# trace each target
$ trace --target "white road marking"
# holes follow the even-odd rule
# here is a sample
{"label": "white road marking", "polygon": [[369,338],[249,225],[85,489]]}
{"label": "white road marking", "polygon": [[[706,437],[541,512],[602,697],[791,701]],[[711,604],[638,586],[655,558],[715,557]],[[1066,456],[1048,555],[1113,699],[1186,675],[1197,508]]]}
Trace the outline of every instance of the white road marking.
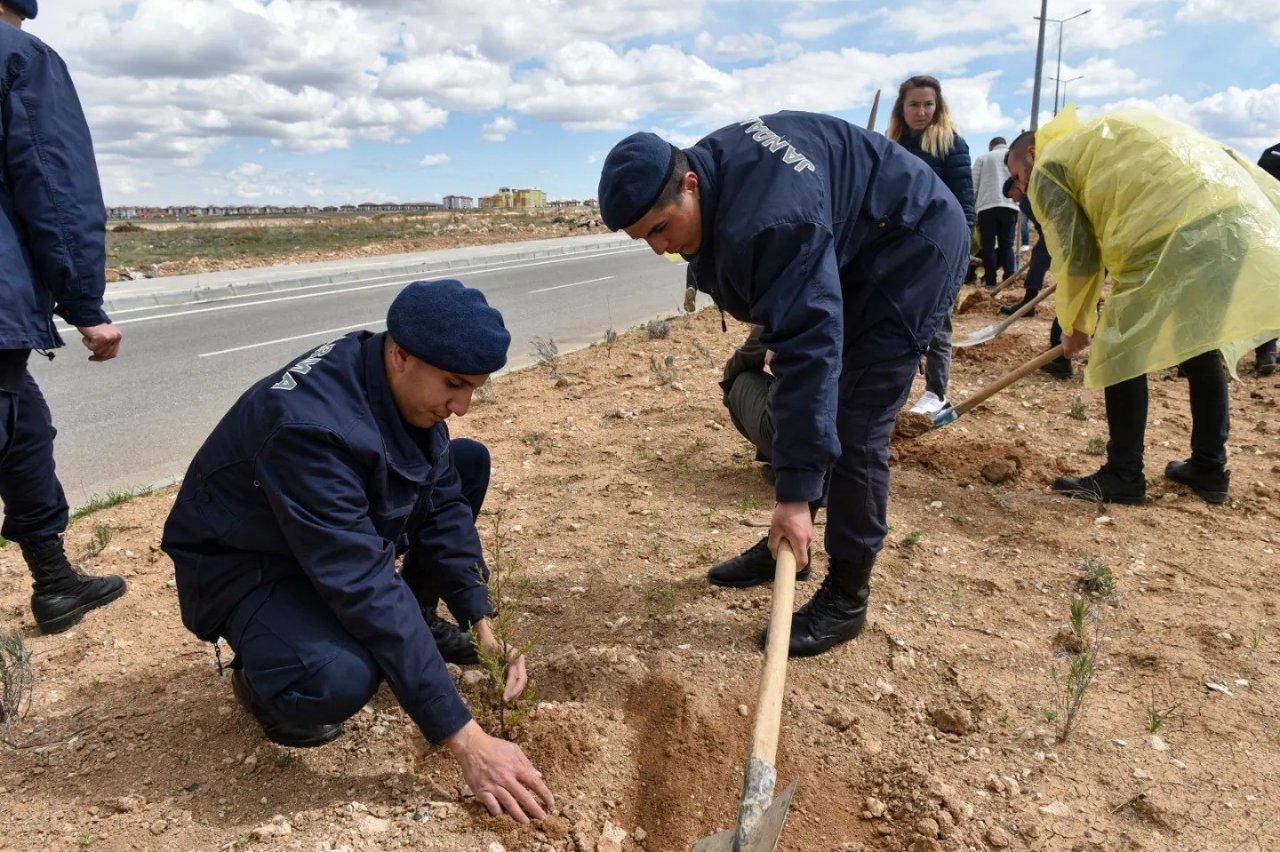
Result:
{"label": "white road marking", "polygon": [[527,291],[527,294],[538,294],[566,288],[585,285],[613,279],[615,276],[611,275],[589,280],[560,285]]}
{"label": "white road marking", "polygon": [[[429,278],[452,275],[465,277],[509,270],[529,268],[584,259],[590,259],[637,251],[645,247],[624,246],[620,248],[596,253],[584,253],[570,254],[545,260],[514,265],[496,264],[477,268],[465,267],[439,269],[404,275],[390,276],[390,280],[375,284],[367,284],[352,288],[326,290],[322,293],[302,295],[314,295],[339,294],[406,283],[424,277]],[[215,308],[194,308],[190,310],[139,318],[116,320],[115,325],[140,322],[206,312]],[[265,304],[299,298],[299,296],[282,296],[232,305],[219,305],[217,309],[227,309]],[[335,287],[334,283],[327,282],[288,288],[292,292]],[[156,310],[158,306],[146,306],[112,311],[112,316]],[[222,302],[262,296],[255,293],[221,298],[216,301]],[[59,331],[70,331],[70,327],[64,328],[59,324]],[[199,305],[205,303],[189,302],[183,305]],[[374,277],[374,282],[382,279]]]}
{"label": "white road marking", "polygon": [[239,352],[261,347],[282,343],[295,341],[311,337],[334,334],[359,329],[369,328],[385,323],[385,319],[376,319],[366,322],[338,328],[307,333],[279,339],[255,343],[207,353],[200,353],[198,357],[203,358]]}

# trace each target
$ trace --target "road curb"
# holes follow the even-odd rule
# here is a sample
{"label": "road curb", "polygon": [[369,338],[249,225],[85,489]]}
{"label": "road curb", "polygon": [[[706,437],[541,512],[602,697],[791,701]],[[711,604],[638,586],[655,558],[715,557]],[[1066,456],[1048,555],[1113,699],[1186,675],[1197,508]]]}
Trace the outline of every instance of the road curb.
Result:
{"label": "road curb", "polygon": [[[436,261],[423,261],[407,264],[395,264],[352,271],[304,275],[294,278],[191,287],[143,294],[123,294],[112,298],[109,287],[103,303],[108,314],[129,309],[179,306],[211,303],[230,299],[329,284],[353,283],[366,280],[450,272],[478,266],[487,266],[508,262],[585,253],[628,245],[630,240],[602,240],[588,244],[518,251],[476,258],[453,258]],[[387,256],[390,262],[395,256]]]}

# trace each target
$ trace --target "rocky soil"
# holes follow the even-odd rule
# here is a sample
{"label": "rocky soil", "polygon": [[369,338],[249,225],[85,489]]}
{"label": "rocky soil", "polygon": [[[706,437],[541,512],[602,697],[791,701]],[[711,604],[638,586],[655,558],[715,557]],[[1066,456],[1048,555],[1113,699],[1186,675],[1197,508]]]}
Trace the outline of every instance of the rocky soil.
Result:
{"label": "rocky soil", "polygon": [[[721,404],[716,382],[724,359],[746,332],[710,311],[676,320],[667,339],[651,339],[644,330],[500,380],[453,430],[488,442],[496,468],[481,528],[492,558],[528,583],[519,621],[530,651],[536,706],[514,734],[557,792],[556,814],[529,829],[489,817],[467,794],[447,753],[427,747],[385,688],[328,748],[292,751],[268,744],[216,673],[213,651],[181,628],[170,566],[157,543],[172,493],[159,493],[79,519],[67,539],[89,570],[125,574],[130,594],[62,636],[39,637],[27,609],[28,579],[13,545],[0,549],[0,619],[24,633],[37,676],[32,704],[0,751],[0,850],[545,850],[669,852],[733,823],[761,661],[753,638],[767,618],[768,590],[715,590],[703,580],[707,565],[752,545],[767,524],[772,496]],[[1147,446],[1152,505],[1114,508],[1054,497],[1047,486],[1060,472],[1091,472],[1105,432],[1100,394],[1037,373],[946,428],[895,444],[891,531],[873,583],[871,625],[855,643],[789,668],[778,774],[800,781],[782,850],[1260,850],[1280,848],[1280,637],[1276,609],[1280,579],[1280,380],[1247,374],[1232,386],[1232,501],[1215,508],[1159,476],[1165,462],[1188,452],[1187,385],[1170,374],[1154,376]],[[1049,310],[989,344],[957,353],[951,394],[959,400],[1046,346]],[[1085,641],[1096,642],[1096,672],[1069,738],[1061,739],[1063,678],[1081,644],[1069,625],[1073,600],[1084,601]],[[998,320],[994,305],[980,301],[956,320],[959,332]],[[478,703],[476,677],[457,672],[465,692]]]}

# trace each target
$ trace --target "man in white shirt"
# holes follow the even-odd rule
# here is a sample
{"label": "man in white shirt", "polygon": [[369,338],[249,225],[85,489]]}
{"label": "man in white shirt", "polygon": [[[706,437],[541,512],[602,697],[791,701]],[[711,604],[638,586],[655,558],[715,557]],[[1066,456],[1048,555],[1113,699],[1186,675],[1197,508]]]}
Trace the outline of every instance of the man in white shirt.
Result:
{"label": "man in white shirt", "polygon": [[980,254],[984,269],[984,285],[991,289],[997,285],[996,268],[1001,266],[1007,279],[1015,272],[1016,235],[1018,207],[1003,194],[1003,186],[1010,175],[1004,161],[1008,145],[1003,137],[995,137],[990,141],[989,152],[975,159],[973,166],[974,193],[981,248]]}

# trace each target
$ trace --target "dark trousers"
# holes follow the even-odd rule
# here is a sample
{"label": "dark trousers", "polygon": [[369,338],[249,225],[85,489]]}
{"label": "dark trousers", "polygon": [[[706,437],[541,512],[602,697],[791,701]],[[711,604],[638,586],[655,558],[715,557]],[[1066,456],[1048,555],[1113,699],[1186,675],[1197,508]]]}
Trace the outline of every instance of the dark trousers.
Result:
{"label": "dark trousers", "polygon": [[[1220,353],[1214,350],[1189,359],[1180,365],[1188,380],[1192,420],[1191,461],[1194,466],[1207,471],[1222,471],[1227,461],[1226,447],[1229,431],[1228,377]],[[1124,479],[1143,478],[1144,439],[1148,408],[1147,376],[1140,376],[1105,388],[1105,400],[1109,434],[1107,449],[1107,466]]]}
{"label": "dark trousers", "polygon": [[910,355],[858,368],[845,367],[840,378],[837,429],[841,445],[841,454],[829,477],[828,522],[825,543],[834,568],[837,559],[861,566],[873,560],[881,549],[887,530],[887,511],[890,479],[889,446],[896,415],[907,398],[918,363],[918,355]]}
{"label": "dark trousers", "polygon": [[1255,358],[1258,363],[1267,362],[1275,362],[1277,357],[1277,339],[1273,339],[1262,344],[1255,349]]}
{"label": "dark trousers", "polygon": [[[383,676],[373,656],[348,633],[308,579],[301,577],[276,582],[257,588],[234,608],[222,633],[237,655],[234,665],[241,666],[255,696],[271,714],[303,725],[335,724],[349,718],[371,698]],[[467,439],[455,439],[450,446],[462,483],[462,490],[476,516],[484,500],[490,473],[489,453],[483,444]]]}
{"label": "dark trousers", "polygon": [[1035,297],[1041,291],[1046,274],[1051,264],[1051,258],[1042,238],[1033,248],[1030,256],[1027,277],[1025,281],[1025,298],[1029,300]]}
{"label": "dark trousers", "polygon": [[1014,244],[1018,213],[1017,208],[993,207],[977,213],[981,248],[980,254],[984,268],[984,282],[989,288],[997,285],[996,273],[997,264],[1003,269],[1006,278],[1015,273],[1015,248]]}
{"label": "dark trousers", "polygon": [[747,370],[735,377],[726,395],[726,404],[733,423],[738,432],[757,449],[757,461],[772,463],[774,430],[771,393],[775,378],[761,370]]}
{"label": "dark trousers", "polygon": [[0,391],[0,500],[4,507],[4,519],[0,534],[5,538],[30,547],[55,539],[65,531],[68,521],[68,505],[61,485],[56,475],[53,448],[56,433],[47,404],[36,382],[29,372],[24,372],[13,391]]}

